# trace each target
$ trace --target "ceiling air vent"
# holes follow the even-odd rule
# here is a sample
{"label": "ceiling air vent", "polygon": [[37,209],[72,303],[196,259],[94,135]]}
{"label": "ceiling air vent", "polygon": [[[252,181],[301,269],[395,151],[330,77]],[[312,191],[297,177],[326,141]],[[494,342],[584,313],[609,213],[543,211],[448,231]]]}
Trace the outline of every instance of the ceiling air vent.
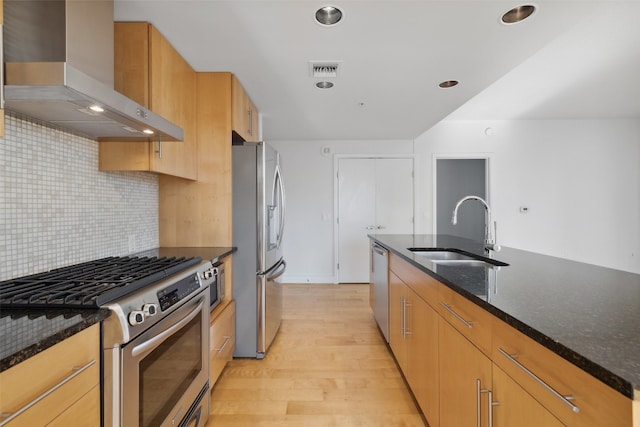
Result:
{"label": "ceiling air vent", "polygon": [[339,65],[340,61],[309,61],[310,76],[313,77],[320,78],[324,78],[337,77]]}

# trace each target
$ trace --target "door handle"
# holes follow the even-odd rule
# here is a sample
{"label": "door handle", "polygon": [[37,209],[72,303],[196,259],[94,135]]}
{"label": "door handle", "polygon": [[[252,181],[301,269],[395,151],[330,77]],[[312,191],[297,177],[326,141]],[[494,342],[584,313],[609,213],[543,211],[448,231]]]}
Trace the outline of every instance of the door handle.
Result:
{"label": "door handle", "polygon": [[375,226],[367,226],[366,229],[369,230],[374,230],[375,228]]}

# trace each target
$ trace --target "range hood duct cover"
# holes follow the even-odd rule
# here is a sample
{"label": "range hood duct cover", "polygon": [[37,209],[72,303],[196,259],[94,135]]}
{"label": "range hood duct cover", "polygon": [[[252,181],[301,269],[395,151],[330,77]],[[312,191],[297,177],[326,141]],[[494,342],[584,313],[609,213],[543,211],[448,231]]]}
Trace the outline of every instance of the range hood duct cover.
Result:
{"label": "range hood duct cover", "polygon": [[[159,139],[167,141],[183,141],[183,129],[114,90],[114,43],[113,0],[4,0],[4,51],[5,71],[4,92],[6,109],[100,140],[140,140]],[[95,113],[87,108],[96,104],[106,110],[101,113]],[[142,132],[146,129],[153,130],[153,136]]]}

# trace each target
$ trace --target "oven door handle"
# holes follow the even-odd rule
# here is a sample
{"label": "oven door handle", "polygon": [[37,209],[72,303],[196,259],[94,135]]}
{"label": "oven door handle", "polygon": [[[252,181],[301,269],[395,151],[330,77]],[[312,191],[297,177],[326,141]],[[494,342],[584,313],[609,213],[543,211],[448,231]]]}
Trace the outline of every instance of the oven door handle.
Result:
{"label": "oven door handle", "polygon": [[201,313],[204,303],[204,297],[200,297],[200,303],[188,314],[182,319],[164,331],[150,339],[132,348],[132,357],[143,357],[152,351],[163,342],[178,330],[184,326]]}

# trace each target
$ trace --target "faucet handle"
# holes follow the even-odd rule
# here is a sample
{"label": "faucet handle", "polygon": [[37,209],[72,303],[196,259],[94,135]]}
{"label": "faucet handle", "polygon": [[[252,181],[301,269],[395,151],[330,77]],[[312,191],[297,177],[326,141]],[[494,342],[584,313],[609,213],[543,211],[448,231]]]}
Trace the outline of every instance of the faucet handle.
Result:
{"label": "faucet handle", "polygon": [[497,222],[493,220],[493,227],[494,229],[493,238],[489,240],[485,246],[488,249],[497,252],[501,250],[501,246],[497,244]]}

